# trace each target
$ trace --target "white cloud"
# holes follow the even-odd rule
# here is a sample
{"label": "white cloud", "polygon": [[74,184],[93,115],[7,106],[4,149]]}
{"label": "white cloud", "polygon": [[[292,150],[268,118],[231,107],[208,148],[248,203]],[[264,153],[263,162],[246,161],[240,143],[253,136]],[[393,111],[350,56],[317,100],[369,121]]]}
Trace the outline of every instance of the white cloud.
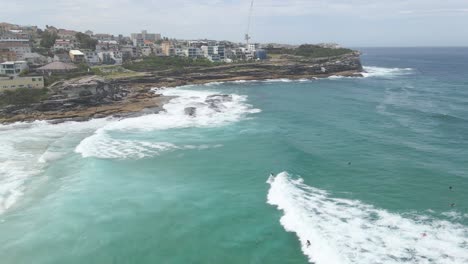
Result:
{"label": "white cloud", "polygon": [[[37,24],[42,26],[46,24],[83,31],[89,29],[98,32],[122,33],[126,34],[144,29],[161,33],[170,37],[184,37],[191,38],[202,37],[237,40],[241,40],[246,27],[250,0],[141,0],[137,1],[125,0],[30,0],[16,1],[0,0],[0,19],[21,24]],[[328,40],[355,44],[366,38],[370,38],[372,31],[389,30],[382,35],[391,37],[397,33],[409,30],[402,22],[409,23],[412,17],[428,17],[428,24],[432,23],[429,17],[449,14],[466,14],[468,7],[468,0],[382,0],[378,1],[372,0],[255,0],[252,33],[262,41],[302,42],[317,40]],[[443,20],[448,24],[462,21],[468,23],[468,18],[464,18],[458,18]],[[426,29],[421,25],[421,29],[413,28],[419,35]],[[401,28],[393,28],[401,24]]]}

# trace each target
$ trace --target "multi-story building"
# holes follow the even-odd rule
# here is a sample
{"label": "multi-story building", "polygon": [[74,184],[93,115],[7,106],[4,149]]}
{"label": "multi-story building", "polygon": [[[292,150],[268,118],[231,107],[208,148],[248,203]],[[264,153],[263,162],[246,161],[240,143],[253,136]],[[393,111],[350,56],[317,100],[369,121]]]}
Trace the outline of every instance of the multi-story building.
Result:
{"label": "multi-story building", "polygon": [[17,76],[22,72],[29,69],[28,65],[26,61],[8,61],[10,62],[5,62],[0,64],[0,74],[2,75],[13,76]]}
{"label": "multi-story building", "polygon": [[80,63],[85,62],[85,54],[78,50],[70,50],[69,53],[70,58],[72,62],[76,63]]}
{"label": "multi-story building", "polygon": [[98,52],[99,60],[100,58],[101,63],[111,65],[118,65],[122,64],[123,61],[122,54],[118,52],[110,51],[101,51],[103,52]]}
{"label": "multi-story building", "polygon": [[175,55],[175,50],[171,42],[167,41],[163,41],[161,45],[162,54],[165,56],[171,56]]}
{"label": "multi-story building", "polygon": [[52,49],[53,49],[54,52],[61,51],[68,51],[72,50],[75,46],[73,42],[69,39],[57,39]]}
{"label": "multi-story building", "polygon": [[31,53],[31,47],[29,44],[25,44],[22,42],[10,41],[6,41],[4,42],[0,41],[0,50],[7,50],[11,52],[14,52],[18,58],[24,57],[22,56],[27,53]]}
{"label": "multi-story building", "polygon": [[151,47],[149,46],[142,46],[141,48],[140,46],[140,51],[142,56],[145,57],[150,56],[153,52]]}
{"label": "multi-story building", "polygon": [[73,30],[59,29],[57,33],[58,37],[61,39],[69,40],[73,40],[75,39],[75,35],[79,32]]}
{"label": "multi-story building", "polygon": [[131,39],[133,43],[134,46],[139,46],[143,45],[145,41],[152,41],[152,42],[161,40],[161,34],[157,33],[148,33],[147,30],[144,30],[140,33],[132,33],[131,35]]}
{"label": "multi-story building", "polygon": [[18,77],[14,78],[4,77],[0,77],[0,90],[10,90],[20,88],[44,88],[44,80],[42,76],[28,76],[26,77]]}
{"label": "multi-story building", "polygon": [[119,49],[119,45],[117,41],[113,40],[100,40],[96,46],[96,51],[116,51]]}
{"label": "multi-story building", "polygon": [[65,53],[58,53],[54,55],[53,61],[55,62],[70,63],[71,61],[69,54]]}
{"label": "multi-story building", "polygon": [[100,60],[97,52],[95,51],[86,50],[82,52],[85,54],[85,61],[90,65],[96,65],[100,63]]}
{"label": "multi-story building", "polygon": [[48,58],[40,54],[36,53],[25,53],[21,58],[21,60],[23,60],[32,65],[43,65],[48,63],[49,62]]}
{"label": "multi-story building", "polygon": [[201,49],[196,47],[188,47],[188,48],[183,51],[185,51],[185,55],[190,58],[195,58],[202,57],[203,55],[203,53]]}
{"label": "multi-story building", "polygon": [[7,49],[0,49],[0,63],[8,61],[13,61],[17,60],[17,56],[16,53]]}

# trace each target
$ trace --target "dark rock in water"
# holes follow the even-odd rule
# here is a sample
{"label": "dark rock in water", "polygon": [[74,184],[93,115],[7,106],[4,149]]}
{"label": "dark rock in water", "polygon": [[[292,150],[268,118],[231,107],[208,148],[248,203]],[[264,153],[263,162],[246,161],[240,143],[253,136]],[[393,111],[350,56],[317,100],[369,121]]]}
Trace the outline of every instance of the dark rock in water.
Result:
{"label": "dark rock in water", "polygon": [[217,94],[216,95],[212,95],[208,96],[205,100],[205,103],[208,103],[209,107],[210,108],[218,112],[221,112],[222,104],[224,102],[228,102],[232,101],[232,96],[230,95],[223,95]]}
{"label": "dark rock in water", "polygon": [[194,107],[186,107],[184,110],[185,114],[191,116],[195,116],[196,114],[196,108]]}
{"label": "dark rock in water", "polygon": [[227,95],[215,94],[217,95],[211,95],[206,97],[208,98],[204,101],[208,103],[213,102],[228,102],[232,101],[232,95]]}

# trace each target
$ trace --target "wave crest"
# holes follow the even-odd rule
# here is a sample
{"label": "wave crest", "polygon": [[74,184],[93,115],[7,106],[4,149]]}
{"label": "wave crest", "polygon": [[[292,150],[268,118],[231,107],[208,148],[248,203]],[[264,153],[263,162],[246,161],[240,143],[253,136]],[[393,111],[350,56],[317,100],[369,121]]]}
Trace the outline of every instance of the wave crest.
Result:
{"label": "wave crest", "polygon": [[[295,180],[285,171],[275,176],[271,176],[267,181],[270,186],[267,200],[269,204],[274,205],[284,213],[280,220],[286,231],[296,233],[302,245],[302,250],[308,257],[310,261],[320,264],[363,263],[436,263],[452,264],[459,263],[468,263],[468,228],[462,225],[420,216],[412,218],[393,213],[368,205],[356,200],[333,198],[325,191],[306,185],[301,178]],[[307,239],[312,243],[307,247]]]}

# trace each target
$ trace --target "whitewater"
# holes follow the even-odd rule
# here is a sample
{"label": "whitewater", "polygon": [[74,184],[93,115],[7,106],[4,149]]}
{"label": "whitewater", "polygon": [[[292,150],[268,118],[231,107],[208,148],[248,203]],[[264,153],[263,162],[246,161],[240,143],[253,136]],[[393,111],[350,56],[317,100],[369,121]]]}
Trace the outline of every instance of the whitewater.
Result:
{"label": "whitewater", "polygon": [[172,98],[160,113],[126,118],[104,118],[81,122],[68,122],[54,125],[44,121],[0,125],[0,262],[5,263],[261,263],[373,264],[382,263],[460,264],[468,262],[468,170],[468,139],[466,73],[468,69],[466,50],[385,49],[363,50],[364,76],[353,78],[332,77],[324,79],[276,79],[259,81],[245,80],[168,88],[156,91]]}
{"label": "whitewater", "polygon": [[[286,172],[282,172],[275,176],[270,176],[267,182],[270,186],[268,194],[268,203],[275,206],[284,213],[280,221],[286,231],[295,232],[301,243],[302,250],[313,263],[322,264],[343,263],[341,264],[364,263],[468,263],[468,246],[466,242],[468,235],[468,228],[462,225],[434,219],[419,214],[409,215],[401,215],[389,212],[355,200],[335,198],[327,192],[305,184],[303,178],[294,178]],[[306,244],[310,240],[310,247]]]}

